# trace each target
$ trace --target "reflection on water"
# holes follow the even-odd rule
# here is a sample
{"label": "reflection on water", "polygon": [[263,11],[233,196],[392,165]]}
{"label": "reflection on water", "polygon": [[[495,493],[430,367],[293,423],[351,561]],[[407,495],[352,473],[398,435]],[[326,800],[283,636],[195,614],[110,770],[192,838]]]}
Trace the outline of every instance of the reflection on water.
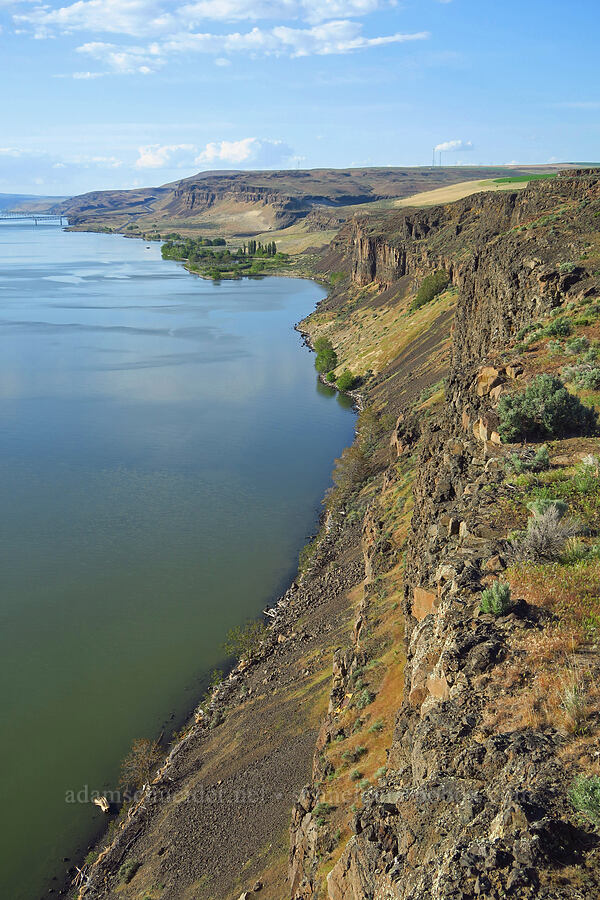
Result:
{"label": "reflection on water", "polygon": [[5,897],[27,900],[42,894],[47,877],[61,872],[60,860],[86,843],[103,820],[96,806],[64,803],[65,792],[86,784],[99,791],[115,783],[119,762],[134,737],[170,732],[195,702],[206,672],[220,661],[219,646],[227,629],[259,611],[293,573],[298,550],[311,531],[333,460],[352,439],[350,400],[316,382],[311,357],[290,325],[308,313],[322,294],[320,288],[305,280],[271,279],[213,284],[189,276],[178,264],[160,260],[160,247],[114,236],[64,233],[57,229],[17,227],[0,230],[0,484],[4,508],[0,523],[0,660],[5,718],[11,738],[2,745],[2,806]]}

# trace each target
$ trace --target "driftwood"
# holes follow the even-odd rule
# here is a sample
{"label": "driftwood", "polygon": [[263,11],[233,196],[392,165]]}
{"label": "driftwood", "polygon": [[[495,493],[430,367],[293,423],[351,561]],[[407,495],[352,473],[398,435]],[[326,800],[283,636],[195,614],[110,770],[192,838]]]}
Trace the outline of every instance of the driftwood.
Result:
{"label": "driftwood", "polygon": [[105,796],[100,796],[102,797],[93,798],[93,803],[99,807],[104,813],[108,813],[110,809],[109,802]]}
{"label": "driftwood", "polygon": [[83,864],[85,865],[81,868],[75,866],[77,872],[75,876],[71,881],[71,885],[80,888],[88,884],[89,878],[87,871],[87,865]]}

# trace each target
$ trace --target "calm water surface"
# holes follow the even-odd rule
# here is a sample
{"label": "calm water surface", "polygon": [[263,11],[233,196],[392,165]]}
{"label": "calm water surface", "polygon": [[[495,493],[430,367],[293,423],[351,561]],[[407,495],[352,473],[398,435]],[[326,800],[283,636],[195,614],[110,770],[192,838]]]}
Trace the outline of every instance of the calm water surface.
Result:
{"label": "calm water surface", "polygon": [[177,264],[160,260],[160,246],[115,236],[67,233],[53,227],[1,226],[0,231],[0,655],[4,734],[1,748],[2,898],[32,900],[46,893],[50,876],[63,872],[62,858],[87,845],[102,822],[102,813],[90,804],[65,804],[66,791],[112,788],[118,776],[118,764],[136,736],[155,736],[178,725],[200,695],[208,671],[221,661],[219,646],[228,628],[259,612],[293,573],[298,551],[314,524],[319,501],[329,482],[332,460],[353,437],[353,415],[332,393],[317,387],[312,359],[291,327],[323,296],[320,288],[311,282],[279,278],[212,284],[192,277]]}

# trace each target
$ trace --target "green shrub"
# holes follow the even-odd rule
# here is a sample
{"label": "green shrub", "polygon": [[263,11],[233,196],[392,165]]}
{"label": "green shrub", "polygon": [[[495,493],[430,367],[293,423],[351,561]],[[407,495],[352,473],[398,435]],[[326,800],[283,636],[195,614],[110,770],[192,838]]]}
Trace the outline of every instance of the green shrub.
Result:
{"label": "green shrub", "polygon": [[144,784],[149,782],[164,756],[158,742],[147,738],[140,738],[133,740],[130,751],[121,762],[120,785],[126,789],[140,789]]}
{"label": "green shrub", "polygon": [[367,751],[366,747],[362,746],[358,746],[353,749],[345,750],[342,754],[342,760],[347,763],[355,763],[365,755]]}
{"label": "green shrub", "polygon": [[586,406],[576,397],[570,394],[560,379],[555,375],[543,374],[535,377],[522,393],[512,394],[501,398],[498,407],[498,413],[500,421],[499,430],[503,441],[510,441],[562,437],[576,433],[588,434],[594,430],[597,420],[595,411]]}
{"label": "green shrub", "polygon": [[530,324],[523,327],[516,333],[516,339],[521,342],[525,336],[535,330],[538,327],[534,324]]}
{"label": "green shrub", "polygon": [[267,629],[264,623],[260,621],[251,621],[245,625],[232,628],[227,634],[222,646],[225,653],[229,656],[237,658],[250,656],[257,650],[260,643],[266,633]]}
{"label": "green shrub", "polygon": [[337,367],[337,355],[330,340],[325,337],[318,337],[314,343],[314,348],[316,352],[315,367],[319,373],[329,372]]}
{"label": "green shrub", "polygon": [[340,376],[337,378],[336,383],[337,388],[341,391],[346,391],[351,390],[356,382],[356,377],[348,369],[344,369]]}
{"label": "green shrub", "polygon": [[561,317],[557,317],[543,329],[543,334],[548,337],[568,337],[572,332],[572,327],[568,319]]}
{"label": "green shrub", "polygon": [[509,460],[509,466],[511,470],[517,474],[521,474],[524,472],[539,472],[547,470],[550,466],[550,460],[547,445],[542,445],[533,456],[522,458],[516,454],[512,454]]}
{"label": "green shrub", "polygon": [[564,367],[561,371],[562,376],[566,382],[572,383],[585,390],[596,390],[600,389],[600,369],[596,364],[595,350],[589,350],[576,365],[568,366]]}
{"label": "green shrub", "polygon": [[384,726],[383,720],[379,719],[370,726],[368,730],[371,733],[377,733],[383,730]]}
{"label": "green shrub", "polygon": [[129,884],[140,867],[140,863],[134,859],[130,861],[127,861],[122,864],[119,869],[118,874],[119,881],[123,884]]}
{"label": "green shrub", "polygon": [[569,795],[571,802],[576,810],[581,813],[596,826],[600,825],[600,776],[579,776],[574,782],[571,788]]}
{"label": "green shrub", "polygon": [[411,311],[417,310],[432,300],[446,289],[450,282],[450,275],[444,270],[438,270],[424,278],[415,297],[410,306]]}
{"label": "green shrub", "polygon": [[313,811],[314,816],[322,816],[330,814],[335,807],[327,802],[318,802]]}
{"label": "green shrub", "polygon": [[352,781],[358,781],[363,777],[363,773],[358,770],[359,769],[354,769],[350,774],[349,776]]}
{"label": "green shrub", "polygon": [[580,538],[573,537],[566,542],[564,550],[560,558],[560,562],[565,565],[575,565],[588,557],[588,548]]}
{"label": "green shrub", "polygon": [[561,518],[566,512],[568,508],[567,504],[563,501],[549,498],[539,498],[527,504],[527,509],[532,513],[534,517],[540,517],[552,509],[556,511],[557,518]]}
{"label": "green shrub", "polygon": [[335,370],[332,370],[327,373],[326,378],[328,382],[333,383],[334,383],[336,379]]}
{"label": "green shrub", "polygon": [[579,337],[575,337],[566,342],[565,347],[568,352],[573,355],[577,355],[589,349],[589,342],[587,338],[583,336]]}
{"label": "green shrub", "polygon": [[548,342],[547,347],[548,352],[552,355],[556,355],[562,352],[562,345],[560,341],[552,339]]}
{"label": "green shrub", "polygon": [[344,449],[340,458],[335,461],[335,468],[332,474],[334,485],[329,491],[326,497],[326,507],[331,509],[346,501],[367,476],[369,469],[367,459],[361,448],[354,444],[350,447]]}
{"label": "green shrub", "polygon": [[491,614],[497,616],[501,616],[510,608],[511,602],[511,592],[509,584],[497,581],[483,591],[481,599],[480,608],[482,613]]}
{"label": "green shrub", "polygon": [[364,688],[360,693],[356,699],[355,704],[356,708],[360,710],[364,709],[375,699],[375,695],[367,688]]}

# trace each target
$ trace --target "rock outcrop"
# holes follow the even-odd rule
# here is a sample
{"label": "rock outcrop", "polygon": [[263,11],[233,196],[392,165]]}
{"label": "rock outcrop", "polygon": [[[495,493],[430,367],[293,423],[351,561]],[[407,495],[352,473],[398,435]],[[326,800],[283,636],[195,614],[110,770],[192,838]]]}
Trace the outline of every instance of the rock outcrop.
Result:
{"label": "rock outcrop", "polygon": [[[419,442],[400,416],[391,438],[392,461],[418,446],[413,495],[414,510],[407,542],[404,595],[406,654],[405,676],[385,776],[365,791],[353,819],[352,834],[324,881],[318,860],[324,846],[311,812],[324,778],[323,766],[297,805],[292,825],[291,886],[293,900],[327,896],[333,900],[469,900],[507,897],[582,900],[600,895],[597,834],[576,816],[568,798],[568,782],[561,759],[566,735],[554,727],[495,728],[490,724],[498,696],[493,671],[539,632],[538,611],[520,601],[499,618],[480,613],[481,589],[506,569],[508,546],[498,507],[509,500],[504,485],[505,457],[497,430],[496,404],[502,393],[514,389],[524,372],[522,361],[501,358],[520,330],[530,328],[545,316],[600,292],[595,260],[585,264],[600,207],[599,171],[583,170],[511,195],[480,195],[444,208],[392,215],[387,221],[354,220],[338,237],[338,246],[352,249],[352,279],[361,286],[377,281],[382,291],[406,276],[417,282],[429,270],[445,267],[459,292],[445,405],[440,413],[423,423]],[[356,628],[353,646],[338,658],[326,729],[329,736],[336,733],[336,712],[354,666],[363,664]],[[365,585],[372,583],[375,566],[373,555],[365,551]],[[362,537],[373,547],[374,519],[369,512]]]}

